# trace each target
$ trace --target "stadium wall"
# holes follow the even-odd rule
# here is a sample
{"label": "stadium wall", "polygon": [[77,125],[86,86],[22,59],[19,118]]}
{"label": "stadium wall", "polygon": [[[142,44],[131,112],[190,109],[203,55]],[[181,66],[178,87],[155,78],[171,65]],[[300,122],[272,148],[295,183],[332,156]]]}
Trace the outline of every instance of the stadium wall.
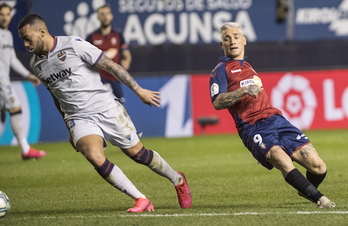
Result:
{"label": "stadium wall", "polygon": [[[203,134],[235,133],[234,123],[227,110],[216,111],[211,104],[209,93],[209,74],[176,74],[174,75],[145,76],[136,78],[137,82],[142,86],[152,90],[157,90],[161,92],[162,103],[159,108],[151,107],[142,103],[136,95],[131,92],[127,87],[123,87],[125,92],[126,101],[126,107],[138,130],[143,132],[145,137],[157,136],[164,137],[181,137]],[[336,70],[264,72],[259,73],[267,93],[273,105],[282,110],[283,114],[295,125],[303,130],[318,129],[331,129],[348,128],[348,96],[347,69],[336,69]],[[28,82],[14,81],[13,85],[21,100],[23,109],[24,125],[30,143],[67,140],[68,134],[62,119],[55,107],[48,91],[41,85],[36,89]],[[7,115],[5,122],[0,124],[0,145],[16,144],[9,122],[9,116]],[[214,124],[204,127],[197,121],[202,117],[219,120]]]}
{"label": "stadium wall", "polygon": [[[247,59],[259,73],[273,104],[281,109],[292,122],[303,129],[321,129],[348,128],[347,67],[346,55],[348,32],[347,8],[348,0],[326,0],[308,1],[294,0],[294,10],[284,23],[276,22],[276,12],[275,1],[203,1],[199,0],[145,1],[159,4],[155,7],[132,4],[141,1],[123,0],[116,1],[106,0],[27,0],[15,0],[10,3],[15,7],[14,14],[10,29],[14,35],[14,44],[18,56],[27,68],[31,55],[25,49],[17,34],[16,24],[26,13],[37,13],[45,19],[53,35],[77,35],[83,37],[98,26],[94,11],[97,5],[105,2],[110,3],[116,18],[112,24],[124,31],[133,56],[133,62],[130,71],[139,83],[147,88],[161,91],[162,104],[160,108],[149,107],[141,103],[125,86],[126,106],[138,129],[144,132],[144,136],[162,136],[169,137],[198,135],[204,132],[208,134],[223,133],[235,133],[234,124],[227,111],[215,111],[210,103],[209,90],[209,73],[216,64],[222,51],[219,47],[218,27],[224,21],[237,21],[243,25],[248,42],[246,51]],[[25,129],[30,143],[67,140],[68,135],[65,126],[52,101],[50,95],[42,85],[35,89],[29,82],[21,82],[22,78],[11,72],[14,86],[20,97],[22,103]],[[16,144],[11,131],[8,114],[5,122],[0,124],[0,145]],[[218,123],[202,128],[197,121],[202,116],[220,120]]]}

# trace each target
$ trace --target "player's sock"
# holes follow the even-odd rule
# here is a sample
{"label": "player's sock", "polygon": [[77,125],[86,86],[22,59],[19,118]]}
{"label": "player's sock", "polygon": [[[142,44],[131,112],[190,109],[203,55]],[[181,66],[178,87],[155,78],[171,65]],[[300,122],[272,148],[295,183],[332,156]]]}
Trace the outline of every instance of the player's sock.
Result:
{"label": "player's sock", "polygon": [[107,159],[106,159],[102,166],[96,168],[96,170],[106,181],[119,190],[123,192],[128,195],[134,199],[139,198],[146,198],[134,185],[126,176],[122,171],[122,170]]}
{"label": "player's sock", "polygon": [[300,192],[305,195],[312,199],[315,203],[324,195],[318,191],[316,187],[312,184],[301,174],[299,170],[295,168],[286,175],[285,178],[286,182],[288,183]]}
{"label": "player's sock", "polygon": [[22,125],[22,115],[21,111],[15,113],[10,115],[10,122],[12,130],[14,134],[17,139],[19,145],[23,154],[27,154],[28,153],[30,149],[30,145],[29,145],[24,132]]}
{"label": "player's sock", "polygon": [[183,181],[181,175],[176,172],[156,151],[146,149],[144,146],[136,155],[131,158],[138,163],[143,164],[147,166],[153,171],[158,174],[169,179],[175,186],[182,183]]}
{"label": "player's sock", "polygon": [[175,186],[182,183],[183,182],[183,178],[159,155],[160,154],[155,151],[153,151],[153,158],[152,162],[148,165],[149,168],[158,174],[167,178],[171,181],[174,185]]}
{"label": "player's sock", "polygon": [[325,174],[319,174],[321,175],[314,174],[310,172],[307,169],[306,174],[306,176],[309,182],[311,182],[317,189],[318,187],[322,182],[326,176],[327,172],[323,173]]}

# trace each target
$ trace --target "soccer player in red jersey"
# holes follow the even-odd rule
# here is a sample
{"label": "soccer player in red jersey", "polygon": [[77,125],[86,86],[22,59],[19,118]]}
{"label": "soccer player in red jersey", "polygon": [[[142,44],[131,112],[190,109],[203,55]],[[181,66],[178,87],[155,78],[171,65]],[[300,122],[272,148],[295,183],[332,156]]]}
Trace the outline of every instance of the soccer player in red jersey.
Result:
{"label": "soccer player in red jersey", "polygon": [[[318,208],[332,208],[336,205],[326,197],[317,189],[324,179],[327,171],[326,165],[320,157],[310,141],[302,132],[283,117],[280,110],[272,106],[263,88],[261,79],[249,63],[244,60],[246,40],[239,23],[227,22],[221,26],[220,30],[221,38],[220,44],[224,52],[224,56],[213,70],[211,74],[210,85],[210,92],[213,105],[217,110],[224,109],[228,109],[235,122],[240,137],[244,144],[259,163],[270,170],[274,167],[281,172],[286,182],[298,190],[298,194],[317,204]],[[307,169],[306,174],[307,178],[294,166],[293,161],[297,162],[302,166]]]}
{"label": "soccer player in red jersey", "polygon": [[[128,45],[125,41],[123,35],[121,31],[112,27],[113,14],[111,10],[110,5],[106,4],[97,9],[97,17],[101,24],[99,29],[95,31],[88,36],[86,40],[88,41],[103,51],[104,51],[104,54],[127,70],[130,68],[132,57],[131,53],[128,48]],[[119,100],[122,104],[125,101],[122,90],[121,83],[113,76],[105,70],[100,70],[100,74],[102,82],[108,87]]]}

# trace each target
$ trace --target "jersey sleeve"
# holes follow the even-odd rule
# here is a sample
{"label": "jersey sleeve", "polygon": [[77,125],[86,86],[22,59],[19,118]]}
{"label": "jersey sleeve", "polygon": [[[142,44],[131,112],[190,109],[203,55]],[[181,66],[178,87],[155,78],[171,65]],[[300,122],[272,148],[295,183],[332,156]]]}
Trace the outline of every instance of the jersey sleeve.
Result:
{"label": "jersey sleeve", "polygon": [[81,59],[90,64],[93,65],[97,64],[101,57],[103,53],[102,50],[101,50],[90,43],[78,37],[74,37],[72,41],[72,45],[76,53]]}
{"label": "jersey sleeve", "polygon": [[128,50],[128,45],[125,41],[123,34],[121,32],[119,33],[120,41],[120,48],[123,50]]}
{"label": "jersey sleeve", "polygon": [[228,82],[227,78],[227,74],[226,70],[224,66],[226,64],[222,63],[219,63],[214,69],[211,74],[210,81],[210,94],[212,102],[214,102],[214,101],[219,94],[222,93],[227,92]]}
{"label": "jersey sleeve", "polygon": [[87,34],[86,41],[87,41],[91,43],[92,43],[92,37],[93,33],[92,33],[88,35]]}

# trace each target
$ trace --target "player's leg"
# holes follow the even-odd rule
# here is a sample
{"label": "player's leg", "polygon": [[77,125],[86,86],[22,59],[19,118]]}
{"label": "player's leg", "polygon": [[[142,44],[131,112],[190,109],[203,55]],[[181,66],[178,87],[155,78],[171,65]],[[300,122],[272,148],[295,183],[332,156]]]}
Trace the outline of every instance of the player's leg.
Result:
{"label": "player's leg", "polygon": [[[1,123],[4,123],[6,118],[5,109],[5,108],[0,102],[0,119]],[[0,97],[1,99],[1,95]]]}
{"label": "player's leg", "polygon": [[34,158],[36,159],[44,157],[47,153],[45,151],[37,150],[31,147],[30,146],[28,142],[23,128],[22,113],[21,108],[19,107],[16,107],[8,109],[10,116],[10,122],[13,133],[15,136],[17,140],[20,147],[22,159],[25,160]]}
{"label": "player's leg", "polygon": [[161,157],[159,153],[153,150],[146,149],[140,141],[134,146],[126,149],[122,149],[122,151],[136,162],[145,165],[153,171],[158,174],[170,180],[174,185],[177,192],[179,204],[180,204],[181,208],[190,208],[192,204],[192,198],[190,190],[188,184],[184,175],[182,172],[177,172]]}
{"label": "player's leg", "polygon": [[10,122],[12,130],[15,136],[16,137],[20,147],[23,154],[27,154],[29,152],[30,146],[28,143],[24,133],[22,125],[23,125],[22,118],[22,112],[20,107],[16,107],[8,109],[8,111],[10,115]]}
{"label": "player's leg", "polygon": [[134,125],[122,104],[116,101],[116,107],[111,109],[107,112],[105,112],[105,118],[102,124],[99,124],[108,140],[114,145],[119,147],[124,153],[136,162],[147,166],[156,173],[169,179],[175,186],[177,192],[180,205],[183,208],[188,208],[191,206],[192,200],[191,194],[185,178],[181,172],[176,172],[155,150],[149,150],[144,147],[136,133],[136,129]]}
{"label": "player's leg", "polygon": [[296,189],[301,193],[306,195],[310,199],[317,204],[319,208],[332,208],[336,205],[328,199],[310,182],[304,177],[299,170],[294,167],[292,160],[286,152],[279,146],[273,146],[269,151],[266,156],[266,160],[272,164],[276,169],[280,170],[286,182],[288,183]]}
{"label": "player's leg", "polygon": [[135,209],[133,208],[128,210],[128,212],[137,212],[152,211],[154,208],[150,201],[142,194],[126,176],[121,169],[107,159],[104,154],[103,146],[104,142],[103,138],[98,135],[89,135],[83,137],[79,139],[76,145],[77,150],[94,166],[99,175],[105,179],[109,183],[116,188],[129,196],[138,202]]}
{"label": "player's leg", "polygon": [[40,158],[46,155],[46,152],[37,150],[31,147],[28,143],[25,132],[23,128],[22,113],[19,100],[17,96],[10,83],[9,79],[4,78],[0,84],[0,96],[2,107],[8,111],[10,115],[10,123],[13,133],[17,140],[20,147],[22,159]]}
{"label": "player's leg", "polygon": [[306,176],[309,181],[316,187],[318,188],[318,187],[323,181],[326,176],[327,170],[326,165],[322,159],[319,156],[316,150],[313,145],[310,143],[305,145],[299,149],[293,152],[292,159],[296,162],[298,163],[306,169],[307,169]]}

